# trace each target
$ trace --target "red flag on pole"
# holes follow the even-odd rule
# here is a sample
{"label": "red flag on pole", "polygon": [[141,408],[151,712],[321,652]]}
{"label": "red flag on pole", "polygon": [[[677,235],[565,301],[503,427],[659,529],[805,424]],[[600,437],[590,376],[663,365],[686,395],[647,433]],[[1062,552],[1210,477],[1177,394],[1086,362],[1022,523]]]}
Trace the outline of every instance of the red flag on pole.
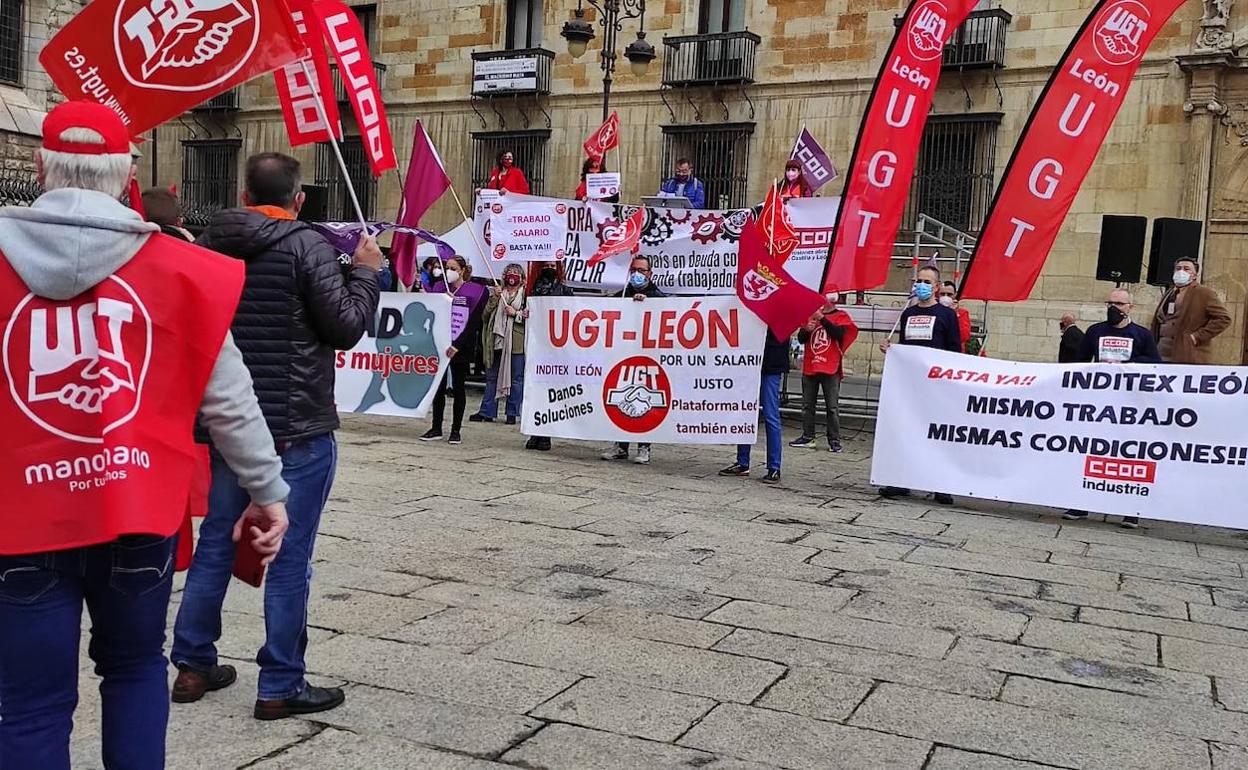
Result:
{"label": "red flag on pole", "polygon": [[641,234],[644,226],[646,213],[645,207],[638,207],[631,216],[622,221],[607,222],[600,229],[601,245],[587,263],[590,268],[607,259],[627,252],[635,253],[639,247]]}
{"label": "red flag on pole", "polygon": [[1053,73],[1034,109],[1006,170],[965,274],[961,295],[965,298],[1007,301],[1026,300],[1041,271],[1064,220],[1122,104],[1146,50],[1174,12],[1182,5],[1182,0],[1102,0],[1095,7]]}
{"label": "red flag on pole", "polygon": [[918,156],[920,142],[941,71],[944,46],[976,5],[978,0],[912,0],[882,65],[868,103],[849,168],[824,275],[824,288],[835,284],[847,291],[872,289],[886,282],[896,234],[900,225]]}
{"label": "red flag on pole", "polygon": [[[412,227],[419,227],[421,218],[436,201],[451,187],[451,181],[437,152],[421,121],[417,120],[414,130],[413,146],[405,179],[401,206],[396,224]],[[405,284],[412,285],[416,275],[415,261],[418,239],[406,234],[396,233],[392,242],[391,257],[398,277]]]}
{"label": "red flag on pole", "polygon": [[323,34],[337,61],[343,84],[353,108],[361,132],[361,136],[373,175],[379,177],[386,171],[397,167],[397,160],[377,79],[362,26],[350,8],[338,0],[317,0],[313,5]]}
{"label": "red flag on pole", "polygon": [[736,283],[737,294],[744,306],[766,323],[779,340],[786,340],[824,304],[823,296],[795,281],[768,252],[759,226],[751,221],[743,230],[739,245],[737,278]]}
{"label": "red flag on pole", "polygon": [[39,54],[39,61],[60,91],[70,100],[98,101],[117,112],[134,137],[243,82],[296,60],[305,49],[284,0],[186,0],[171,4],[151,3],[146,0],[93,0],[61,29]]}
{"label": "red flag on pole", "polygon": [[613,111],[610,116],[585,142],[583,146],[587,156],[591,158],[604,158],[607,152],[619,146],[619,114]]}
{"label": "red flag on pole", "polygon": [[791,220],[774,183],[770,189],[760,214],[758,225],[772,256],[782,265],[799,245],[799,236]]}
{"label": "red flag on pole", "polygon": [[[307,47],[307,51],[300,61],[292,62],[274,72],[275,84],[292,148],[315,142],[328,141],[332,137],[341,140],[342,134],[337,100],[332,92],[332,81],[324,42],[316,27],[309,32],[309,23],[315,23],[313,4],[308,0],[288,0],[292,16],[302,40]],[[325,121],[316,104],[318,94],[324,108]],[[303,63],[308,61],[312,66],[305,70]],[[310,81],[307,75],[309,69],[313,75]]]}

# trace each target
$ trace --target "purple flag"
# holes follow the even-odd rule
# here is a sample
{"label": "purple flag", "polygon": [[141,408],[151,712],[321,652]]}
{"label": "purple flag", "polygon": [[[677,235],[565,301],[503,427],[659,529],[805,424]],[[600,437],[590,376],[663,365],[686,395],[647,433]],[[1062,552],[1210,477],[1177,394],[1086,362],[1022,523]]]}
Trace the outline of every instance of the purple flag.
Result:
{"label": "purple flag", "polygon": [[[418,240],[423,240],[433,244],[441,259],[445,260],[455,256],[454,248],[427,231],[414,227],[405,226],[387,222],[369,222],[368,227],[369,233],[375,236],[388,231],[393,231],[397,236],[402,235],[411,242],[412,257],[414,261]],[[364,226],[357,222],[318,222],[310,224],[342,255],[352,255],[364,230]],[[391,265],[395,264],[393,246],[391,252]]]}
{"label": "purple flag", "polygon": [[[403,191],[402,201],[397,220],[398,225],[416,227],[425,213],[451,186],[451,181],[439,156],[421,122],[417,120],[414,128],[413,145]],[[391,249],[392,262],[398,279],[408,285],[412,285],[416,275],[416,242],[400,231],[395,237]]]}
{"label": "purple flag", "polygon": [[839,176],[838,172],[828,155],[809,131],[804,126],[793,148],[792,158],[797,160],[802,164],[804,176],[812,191],[816,191]]}

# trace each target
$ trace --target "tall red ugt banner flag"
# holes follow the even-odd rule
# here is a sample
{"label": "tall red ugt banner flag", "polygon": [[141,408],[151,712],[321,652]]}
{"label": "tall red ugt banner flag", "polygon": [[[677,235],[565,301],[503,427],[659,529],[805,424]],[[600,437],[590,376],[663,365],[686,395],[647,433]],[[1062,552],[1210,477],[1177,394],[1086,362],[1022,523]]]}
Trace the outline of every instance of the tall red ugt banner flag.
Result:
{"label": "tall red ugt banner flag", "polygon": [[1060,228],[1122,104],[1145,51],[1183,0],[1101,0],[1090,14],[1048,82],[1029,119],[999,187],[962,285],[962,297],[988,300],[1015,301],[1027,299],[1057,236]]}
{"label": "tall red ugt banner flag", "polygon": [[618,113],[613,111],[608,119],[585,141],[583,147],[588,158],[596,158],[600,160],[605,157],[607,152],[619,146],[619,118]]}
{"label": "tall red ugt banner flag", "polygon": [[[290,63],[274,72],[275,84],[292,148],[311,143],[343,138],[336,97],[333,93],[328,57],[318,27],[309,32],[308,23],[316,20],[310,0],[288,0],[292,15],[301,38],[308,50],[300,60]],[[318,95],[322,107],[317,106]]]}
{"label": "tall red ugt banner flag", "polygon": [[742,304],[767,324],[777,339],[786,340],[824,304],[823,296],[802,285],[792,278],[770,254],[757,222],[749,222],[743,230],[739,245],[736,290]]}
{"label": "tall red ugt banner flag", "polygon": [[942,65],[944,45],[976,5],[976,0],[913,0],[889,49],[868,103],[848,174],[824,276],[824,288],[836,285],[842,290],[869,290],[885,283],[893,247],[910,188],[922,135]]}
{"label": "tall red ugt banner flag", "polygon": [[96,0],[89,3],[44,47],[38,59],[60,91],[71,101],[97,101],[116,111],[135,137],[228,89],[295,60],[304,50],[285,0]]}
{"label": "tall red ugt banner flag", "polygon": [[397,168],[397,160],[376,75],[368,49],[367,40],[359,20],[351,10],[339,0],[317,0],[313,5],[323,34],[338,63],[343,83],[358,123],[366,153],[373,175],[379,178],[385,171]]}

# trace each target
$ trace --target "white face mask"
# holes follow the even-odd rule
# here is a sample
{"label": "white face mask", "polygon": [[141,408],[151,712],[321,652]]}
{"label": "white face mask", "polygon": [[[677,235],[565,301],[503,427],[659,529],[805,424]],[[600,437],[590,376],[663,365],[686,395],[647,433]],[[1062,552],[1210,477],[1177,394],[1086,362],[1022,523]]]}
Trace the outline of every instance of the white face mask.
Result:
{"label": "white face mask", "polygon": [[1191,283],[1192,279],[1192,275],[1186,271],[1178,270],[1172,275],[1173,284],[1177,287],[1184,287]]}
{"label": "white face mask", "polygon": [[434,267],[431,271],[431,275],[436,278],[438,277],[442,277],[443,273],[442,269],[438,267]]}
{"label": "white face mask", "polygon": [[452,269],[447,269],[445,272],[446,283],[451,284],[459,283],[460,275],[459,271]]}
{"label": "white face mask", "polygon": [[950,296],[946,295],[942,295],[939,299],[940,304],[946,307],[952,307],[954,303],[954,298]]}

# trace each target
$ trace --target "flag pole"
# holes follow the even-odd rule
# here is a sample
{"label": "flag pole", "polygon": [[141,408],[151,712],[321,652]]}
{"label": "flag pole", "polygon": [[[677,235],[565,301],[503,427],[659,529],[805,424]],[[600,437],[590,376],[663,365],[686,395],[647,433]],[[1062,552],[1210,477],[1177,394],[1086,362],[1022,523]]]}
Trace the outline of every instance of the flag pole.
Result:
{"label": "flag pole", "polygon": [[772,220],[769,235],[769,256],[775,259],[775,254],[774,239],[778,206],[783,205],[778,192],[778,179],[773,178],[773,187],[768,197],[774,196],[775,205],[772,206]]}
{"label": "flag pole", "polygon": [[318,86],[312,89],[315,104],[319,119],[327,127],[329,142],[357,217],[366,234],[371,235],[368,225],[350,178],[346,165],[335,138],[335,127],[330,125],[323,101],[319,81],[313,76],[306,58],[300,60],[301,67],[310,85],[315,82]]}
{"label": "flag pole", "polygon": [[806,131],[807,126],[804,122],[797,138],[794,143],[789,160],[791,160],[795,158],[802,136]]}
{"label": "flag pole", "polygon": [[475,228],[475,221],[468,218],[466,211],[452,183],[449,188],[463,219],[470,224],[470,231],[474,240],[474,244],[478,247],[491,278],[495,283],[499,283],[497,276],[494,272],[491,264],[492,256],[486,249],[478,237]]}

